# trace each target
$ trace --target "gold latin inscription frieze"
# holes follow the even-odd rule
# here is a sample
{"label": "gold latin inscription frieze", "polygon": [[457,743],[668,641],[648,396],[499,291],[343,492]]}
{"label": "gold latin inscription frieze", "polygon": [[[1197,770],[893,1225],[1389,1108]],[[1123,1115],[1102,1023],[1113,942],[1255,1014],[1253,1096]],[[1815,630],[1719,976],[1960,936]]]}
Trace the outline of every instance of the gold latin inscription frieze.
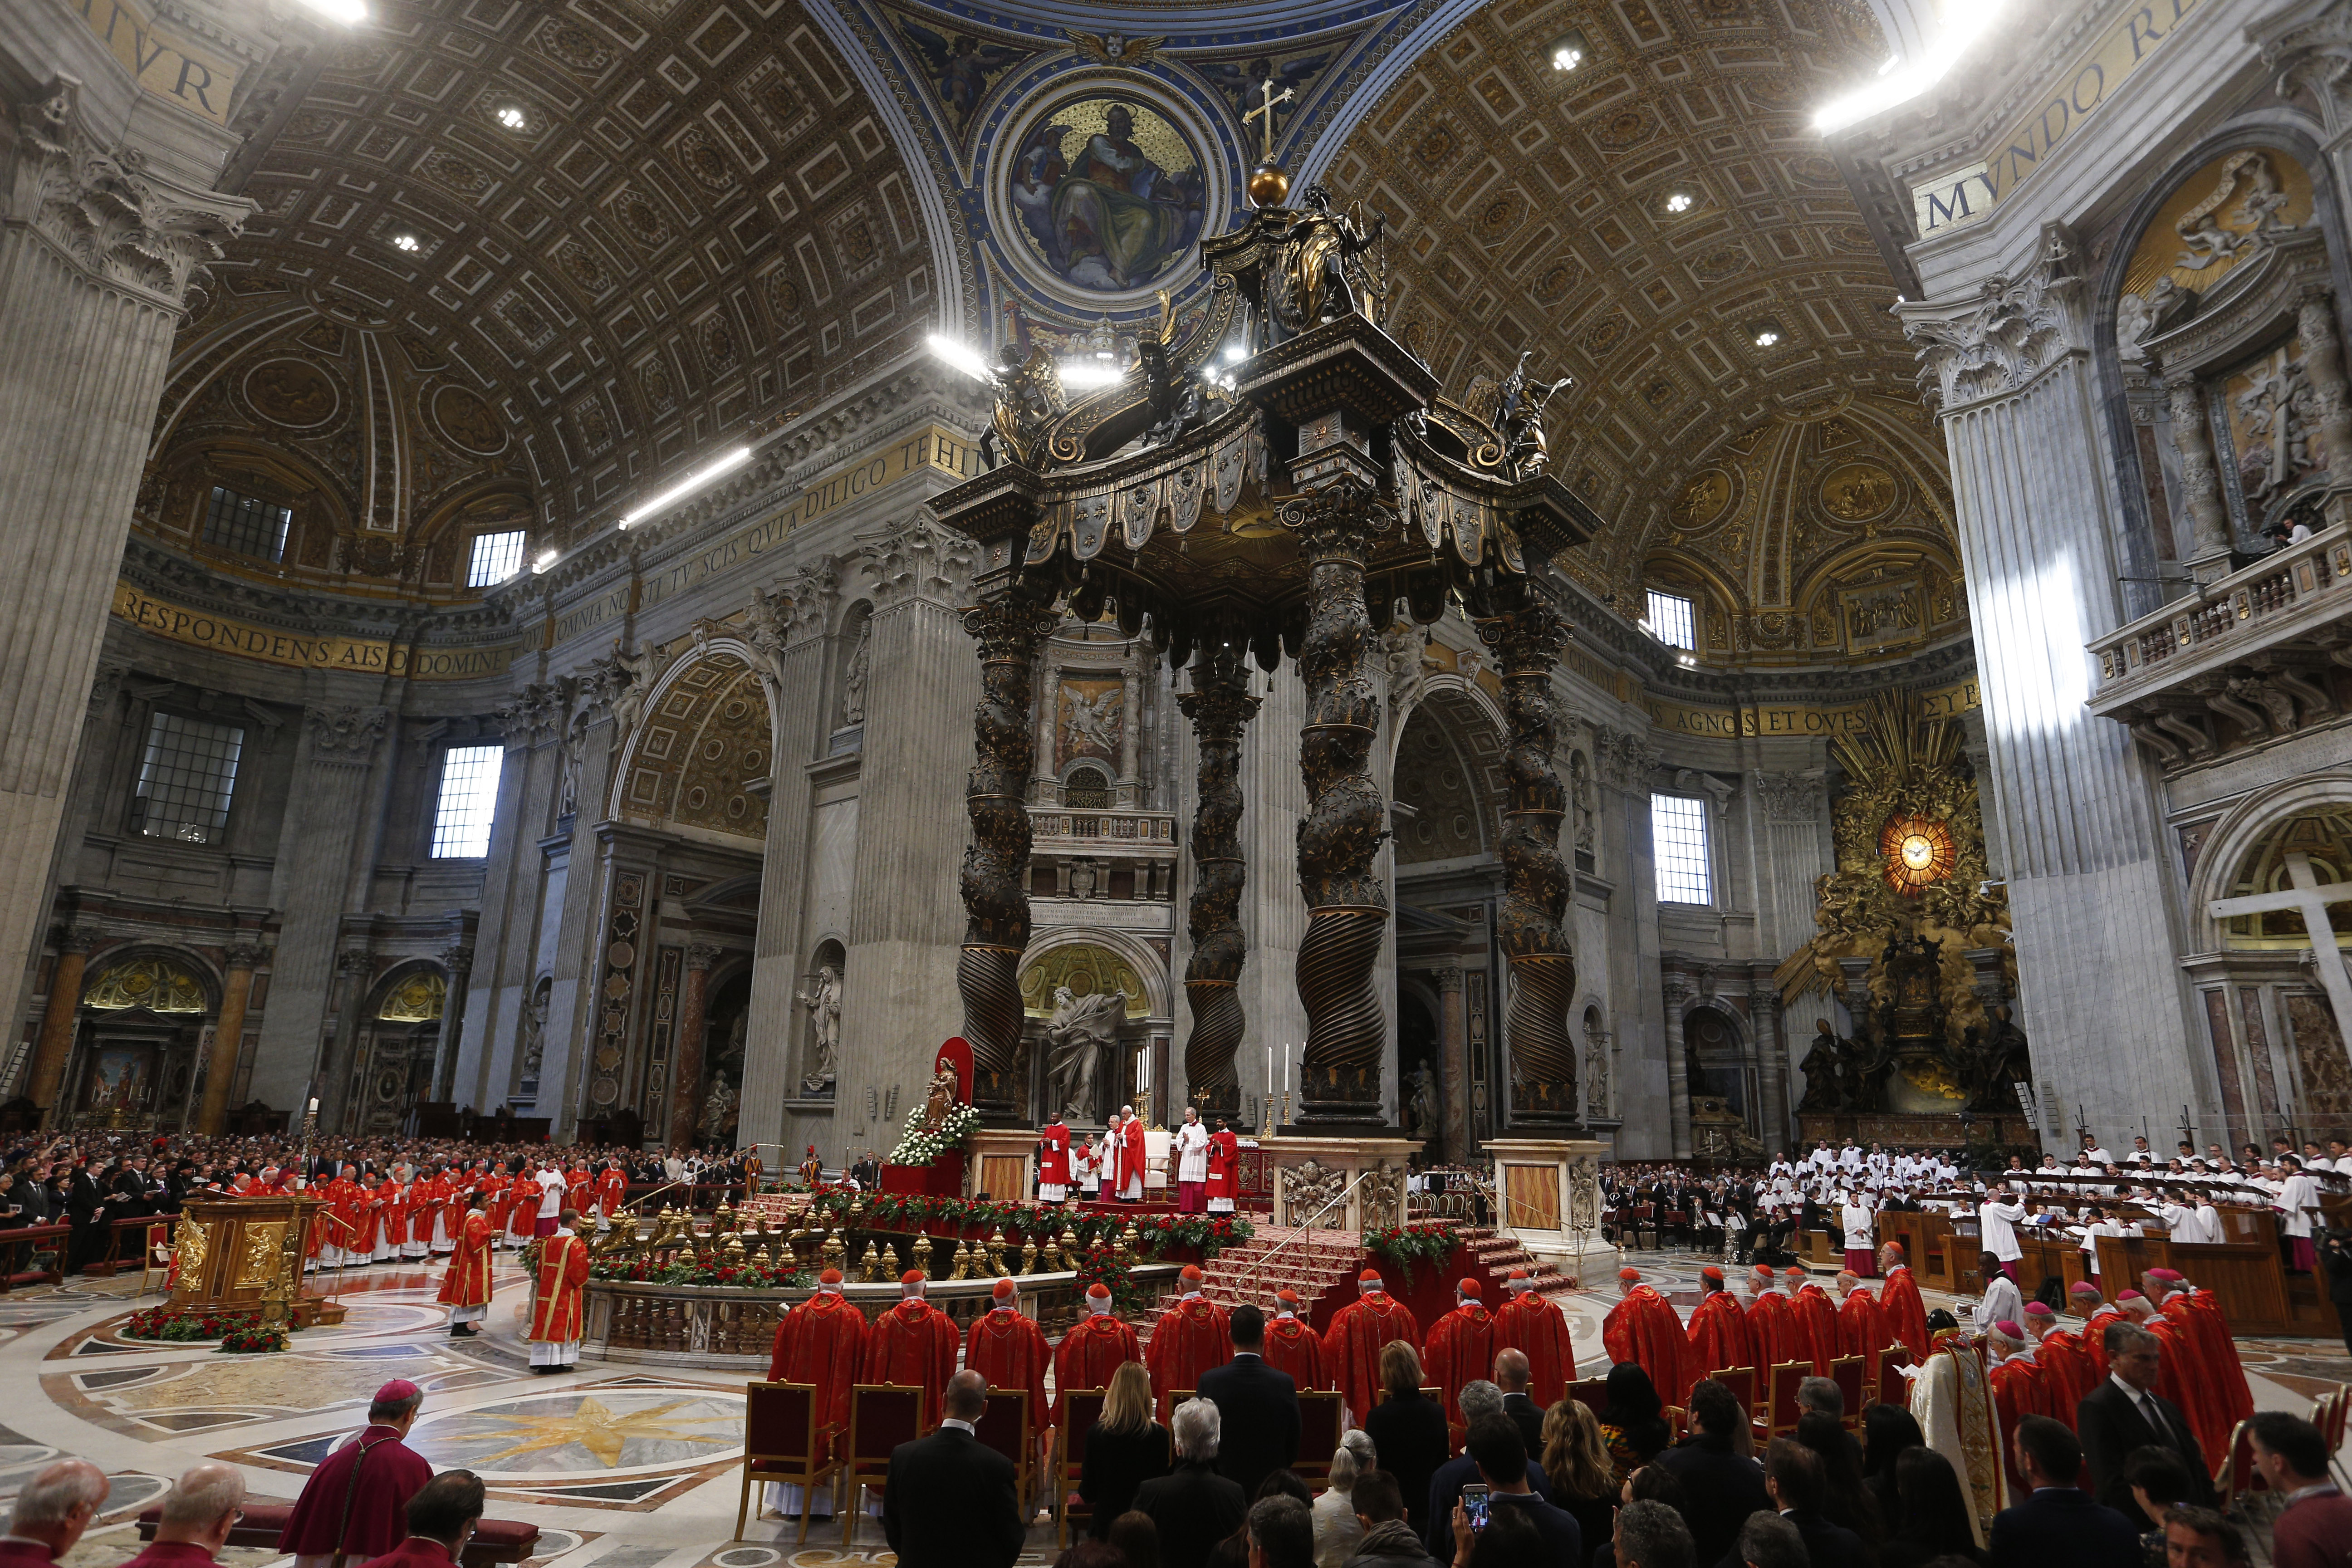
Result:
{"label": "gold latin inscription frieze", "polygon": [[131,584],[118,581],[112,606],[113,614],[149,634],[173,642],[284,668],[348,670],[418,680],[455,680],[496,677],[506,672],[514,652],[510,646],[464,649],[436,648],[365,638],[298,636],[188,608],[146,595]]}
{"label": "gold latin inscription frieze", "polygon": [[[1655,731],[1711,738],[1825,738],[1853,732],[1864,727],[1863,707],[1859,704],[1826,708],[1790,706],[1726,708],[1696,707],[1654,700],[1646,703]],[[1979,706],[1979,684],[1972,679],[1923,694],[1922,700],[1927,717],[1951,717]]]}
{"label": "gold latin inscription frieze", "polygon": [[233,90],[244,67],[236,60],[185,37],[176,30],[159,29],[152,6],[139,0],[68,0],[68,5],[144,91],[167,100],[216,124],[226,125]]}

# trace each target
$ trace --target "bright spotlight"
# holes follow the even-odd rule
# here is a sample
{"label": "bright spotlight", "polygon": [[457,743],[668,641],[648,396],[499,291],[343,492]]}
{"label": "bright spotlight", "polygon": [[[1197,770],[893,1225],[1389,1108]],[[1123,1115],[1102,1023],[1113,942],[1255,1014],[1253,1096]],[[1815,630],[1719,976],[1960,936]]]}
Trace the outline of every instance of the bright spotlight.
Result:
{"label": "bright spotlight", "polygon": [[721,456],[619,520],[617,527],[626,530],[673,502],[699,489],[749,459],[752,449],[746,446],[738,447]]}
{"label": "bright spotlight", "polygon": [[968,345],[956,340],[937,333],[928,336],[927,345],[933,355],[950,366],[971,377],[984,381],[992,379],[992,370],[983,358]]}

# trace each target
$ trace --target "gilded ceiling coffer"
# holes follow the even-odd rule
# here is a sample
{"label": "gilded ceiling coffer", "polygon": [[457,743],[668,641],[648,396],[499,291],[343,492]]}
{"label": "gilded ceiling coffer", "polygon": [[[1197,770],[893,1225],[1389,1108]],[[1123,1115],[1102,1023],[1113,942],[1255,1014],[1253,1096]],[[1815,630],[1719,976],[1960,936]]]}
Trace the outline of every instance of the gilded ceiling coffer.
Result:
{"label": "gilded ceiling coffer", "polygon": [[[1576,1062],[1564,1017],[1575,970],[1559,923],[1570,880],[1556,847],[1562,792],[1549,768],[1550,710],[1545,688],[1566,634],[1538,578],[1560,550],[1591,539],[1601,521],[1545,467],[1522,425],[1539,416],[1539,395],[1476,413],[1437,396],[1438,376],[1384,331],[1373,239],[1381,228],[1319,200],[1294,212],[1269,184],[1253,185],[1266,205],[1202,247],[1210,286],[1186,335],[1172,333],[1173,311],[1124,382],[1068,402],[1049,356],[1005,354],[995,373],[1002,463],[934,498],[934,513],[980,544],[979,605],[967,618],[986,662],[969,799],[975,840],[961,881],[970,924],[958,975],[981,1082],[983,1114],[1022,1117],[1009,1079],[1023,1012],[1015,972],[1027,938],[1028,831],[1019,795],[1031,735],[1030,657],[1059,612],[1090,623],[1114,614],[1120,631],[1194,673],[1181,702],[1202,742],[1188,991],[1196,1019],[1185,1058],[1192,1096],[1205,1108],[1239,1101],[1232,1064],[1248,1026],[1234,993],[1247,949],[1235,912],[1246,876],[1239,847],[1238,742],[1253,709],[1244,657],[1267,673],[1295,658],[1307,691],[1299,758],[1309,805],[1297,839],[1298,882],[1310,917],[1296,974],[1309,1032],[1299,1062],[1297,1122],[1307,1132],[1382,1127],[1381,1075],[1391,1047],[1373,974],[1391,910],[1376,861],[1388,815],[1370,765],[1381,710],[1363,670],[1366,648],[1401,600],[1426,626],[1454,600],[1497,624],[1521,781],[1506,861],[1513,873],[1515,1119],[1550,1131],[1575,1125]],[[1307,277],[1324,285],[1312,311],[1297,297]],[[1175,396],[1179,378],[1203,395]]]}

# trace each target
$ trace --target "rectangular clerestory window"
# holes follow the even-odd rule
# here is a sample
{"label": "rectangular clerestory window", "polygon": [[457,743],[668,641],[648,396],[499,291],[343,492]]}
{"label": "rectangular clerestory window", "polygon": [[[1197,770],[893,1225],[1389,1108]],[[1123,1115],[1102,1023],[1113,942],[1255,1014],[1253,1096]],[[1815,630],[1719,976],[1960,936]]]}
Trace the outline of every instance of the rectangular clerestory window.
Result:
{"label": "rectangular clerestory window", "polygon": [[1651,798],[1654,856],[1658,901],[1706,905],[1712,903],[1712,873],[1705,801],[1691,797],[1654,793]]}
{"label": "rectangular clerestory window", "polygon": [[225,830],[245,736],[242,729],[160,711],[152,714],[132,803],[132,827],[147,837],[200,844],[217,843]]}
{"label": "rectangular clerestory window", "polygon": [[203,536],[205,543],[276,563],[282,561],[291,518],[291,509],[217,486],[212,489]]}
{"label": "rectangular clerestory window", "polygon": [[437,858],[481,858],[488,854],[505,747],[496,745],[452,746],[445,752],[435,819],[432,855]]}
{"label": "rectangular clerestory window", "polygon": [[503,583],[520,571],[528,535],[526,531],[518,530],[477,535],[472,543],[467,579],[467,586],[478,588]]}
{"label": "rectangular clerestory window", "polygon": [[1690,597],[1651,590],[1647,594],[1646,628],[1662,642],[1672,647],[1696,650],[1694,602]]}

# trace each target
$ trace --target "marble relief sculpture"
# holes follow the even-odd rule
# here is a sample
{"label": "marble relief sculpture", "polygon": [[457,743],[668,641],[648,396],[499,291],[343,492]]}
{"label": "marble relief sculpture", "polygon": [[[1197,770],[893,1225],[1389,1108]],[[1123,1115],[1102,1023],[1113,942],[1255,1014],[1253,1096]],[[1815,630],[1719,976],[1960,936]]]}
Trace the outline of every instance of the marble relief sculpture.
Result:
{"label": "marble relief sculpture", "polygon": [[814,1029],[811,1069],[802,1081],[803,1091],[812,1094],[829,1093],[836,1080],[842,992],[841,975],[831,964],[821,965],[808,989],[796,994],[797,1003],[809,1012]]}

